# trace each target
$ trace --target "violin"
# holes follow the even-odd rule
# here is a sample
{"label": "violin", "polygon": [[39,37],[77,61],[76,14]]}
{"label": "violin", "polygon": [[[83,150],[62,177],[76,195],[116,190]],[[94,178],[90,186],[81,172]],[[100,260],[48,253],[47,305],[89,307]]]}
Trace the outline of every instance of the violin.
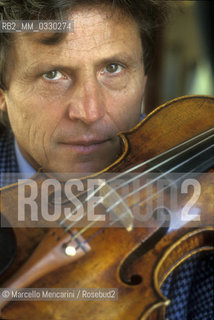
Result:
{"label": "violin", "polygon": [[[178,266],[189,258],[202,252],[213,252],[214,221],[213,216],[214,206],[214,97],[206,96],[184,96],[165,103],[153,111],[133,129],[119,134],[121,140],[122,150],[120,157],[107,168],[93,176],[80,178],[85,187],[89,178],[97,179],[98,186],[90,193],[77,191],[76,196],[86,207],[78,223],[65,218],[50,225],[41,224],[42,228],[38,226],[38,220],[29,228],[27,215],[21,226],[13,229],[16,241],[16,253],[0,277],[1,288],[53,288],[96,289],[109,288],[116,301],[108,301],[80,299],[56,301],[10,301],[0,298],[1,319],[57,319],[83,319],[164,320],[166,308],[171,302],[161,291],[161,285]],[[1,214],[11,227],[17,214],[18,183],[1,188]],[[95,216],[103,219],[88,222],[90,210],[87,205],[88,200],[98,193],[102,200],[99,204],[95,203],[90,208],[98,207]],[[32,179],[40,191],[37,201],[38,209],[42,211],[41,199],[42,195],[41,187],[48,176],[39,171]],[[71,208],[67,217],[77,213],[78,206],[68,201],[68,197],[62,201],[64,208]],[[51,187],[48,195],[50,202],[54,199]],[[31,193],[29,184],[26,188],[27,195]]]}

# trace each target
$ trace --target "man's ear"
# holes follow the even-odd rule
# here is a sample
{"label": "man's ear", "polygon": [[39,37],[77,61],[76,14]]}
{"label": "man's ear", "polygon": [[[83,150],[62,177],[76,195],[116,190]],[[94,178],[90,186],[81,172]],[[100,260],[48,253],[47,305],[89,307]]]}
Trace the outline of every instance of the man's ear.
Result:
{"label": "man's ear", "polygon": [[0,111],[4,111],[3,112],[7,111],[7,108],[5,96],[5,92],[0,88]]}

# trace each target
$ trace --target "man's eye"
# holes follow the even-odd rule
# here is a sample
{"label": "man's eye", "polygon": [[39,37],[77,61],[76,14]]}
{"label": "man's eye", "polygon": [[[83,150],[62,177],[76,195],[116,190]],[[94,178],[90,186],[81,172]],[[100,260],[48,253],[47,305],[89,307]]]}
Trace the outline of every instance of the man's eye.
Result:
{"label": "man's eye", "polygon": [[123,68],[121,65],[117,64],[111,64],[107,65],[104,69],[104,73],[105,72],[112,74],[116,74],[121,72]]}
{"label": "man's eye", "polygon": [[54,70],[48,72],[44,74],[43,73],[43,78],[45,78],[47,80],[58,80],[62,77],[63,77],[62,73],[58,71]]}

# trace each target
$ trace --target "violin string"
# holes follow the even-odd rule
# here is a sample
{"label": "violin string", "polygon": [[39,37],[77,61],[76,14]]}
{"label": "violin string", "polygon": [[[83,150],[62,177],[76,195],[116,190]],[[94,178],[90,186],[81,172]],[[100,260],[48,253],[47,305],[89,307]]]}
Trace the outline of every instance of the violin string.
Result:
{"label": "violin string", "polygon": [[[166,190],[170,187],[176,184],[176,182],[177,182],[181,179],[180,175],[179,178],[176,179],[171,182],[157,192],[156,191],[155,196],[162,192]],[[187,172],[182,174],[182,179],[189,175],[190,173],[195,171],[195,173],[198,167],[200,170],[200,165],[198,165]],[[148,197],[142,201],[134,204],[133,206],[132,204],[132,208],[133,208],[137,205],[141,205],[149,200],[150,200],[154,197],[153,193],[152,195]],[[212,156],[212,157],[208,159],[208,160],[204,162],[205,164],[208,163],[209,165],[210,161],[211,160],[212,160],[214,164],[214,156]],[[118,221],[121,219],[116,220]],[[213,144],[212,148],[214,146]],[[126,212],[125,214],[127,214]]]}
{"label": "violin string", "polygon": [[[195,144],[170,157],[154,166],[141,173],[137,176],[132,178],[127,181],[126,181],[117,187],[110,191],[103,197],[102,196],[102,201],[109,196],[114,192],[119,189],[129,184],[135,180],[141,178],[164,164],[165,164],[175,159],[180,156],[184,153],[189,151],[196,146],[200,145],[200,144],[205,142],[211,137],[209,136]],[[90,198],[85,200],[83,204],[85,203],[93,196],[107,183],[109,183],[108,184],[114,180],[118,179],[118,176],[114,177],[115,178],[110,179],[105,183],[102,184],[86,198]],[[74,208],[72,212],[65,218],[60,222],[61,225],[67,220],[75,213],[76,213],[78,209],[82,207],[82,204],[78,206],[79,207]],[[66,232],[75,225],[76,222],[72,222],[71,224],[65,227],[64,226],[65,232]],[[125,173],[119,174],[120,177],[127,173],[126,171]],[[98,205],[101,201],[100,202],[95,204],[94,208]],[[112,207],[108,209],[107,210],[108,213],[112,208]],[[148,160],[151,162],[155,158]],[[80,220],[83,216],[83,214],[80,218]],[[171,148],[168,152],[172,150]],[[193,140],[193,139],[194,138],[190,139]],[[119,202],[116,203],[119,204]]]}
{"label": "violin string", "polygon": [[[167,155],[167,154],[172,152],[179,148],[184,147],[186,144],[193,143],[198,139],[203,136],[208,134],[214,132],[214,128],[211,128],[204,132],[186,141],[162,153],[135,166],[106,181],[106,182],[101,184],[97,189],[92,191],[84,201],[84,202],[80,204],[71,211],[72,212],[63,219],[63,220],[59,221],[59,226],[63,226],[66,220],[67,220],[72,216],[80,209],[82,208],[82,205],[89,201],[96,193],[102,189],[105,184],[107,184],[111,183],[127,174],[131,173],[131,172],[140,168],[148,164],[157,160],[162,157]],[[158,167],[151,167],[150,171],[154,170],[165,163],[161,162],[156,166]],[[167,160],[166,158],[166,163],[171,160],[169,157]],[[204,141],[204,140],[200,140],[199,143],[205,142]],[[179,152],[175,156],[180,156]],[[65,228],[65,232],[66,232],[68,228],[69,227]],[[194,147],[198,144],[196,142],[196,144],[192,146]],[[210,138],[210,136],[207,137]],[[186,150],[185,148],[184,151]]]}
{"label": "violin string", "polygon": [[[161,189],[159,189],[159,191],[155,193],[155,197],[156,196],[160,193],[166,190],[170,187],[177,183],[179,181],[181,177],[179,177],[171,182]],[[182,174],[182,179],[183,179],[188,176],[191,172],[198,172],[197,170],[199,169],[200,171],[200,165],[195,166],[197,167],[192,167],[192,169],[187,172]],[[154,194],[152,194],[152,195],[148,197],[142,201],[131,206],[132,210],[136,205],[141,205],[154,197]],[[209,164],[211,159],[213,162],[214,160],[214,154],[212,157],[204,162],[205,164]],[[120,219],[119,217],[118,219],[114,220],[114,222],[108,225],[111,226],[115,223],[121,220]],[[121,216],[127,214],[125,211]]]}
{"label": "violin string", "polygon": [[[65,221],[66,221],[72,216],[80,209],[81,209],[83,204],[87,203],[99,190],[101,190],[104,185],[106,185],[106,183],[109,183],[109,180],[106,182],[103,181],[100,186],[89,195],[83,202],[78,205],[67,215],[66,216],[63,220],[59,221],[59,226],[65,227],[63,226]],[[82,218],[84,214],[83,213],[80,217],[80,219]],[[72,228],[73,224],[72,222],[71,226]],[[66,231],[67,227],[65,230],[66,233],[67,229]],[[89,189],[88,191],[90,191]]]}
{"label": "violin string", "polygon": [[[107,222],[104,226],[93,234],[88,237],[89,238],[84,239],[82,244],[84,244],[88,243],[93,239],[101,234],[107,227],[111,227],[115,224],[120,221],[120,217],[121,218],[127,214],[125,211],[121,216],[110,223]],[[180,176],[179,178],[170,183],[161,189],[157,192],[154,194],[157,195],[170,187],[180,179]],[[141,205],[145,202],[153,198],[153,195],[151,195],[151,196],[143,200],[143,201],[133,205],[131,208],[132,209],[137,205]],[[189,173],[193,172],[195,170],[196,173],[198,167],[199,169],[200,165],[199,166],[192,168],[193,169],[183,175],[182,178],[184,178],[189,175]],[[79,245],[74,249],[78,250],[80,247]],[[214,155],[211,159],[214,161]],[[207,161],[208,163],[208,160]]]}
{"label": "violin string", "polygon": [[[125,186],[126,186],[137,179],[141,178],[147,174],[160,167],[160,166],[159,162],[158,164],[140,174],[135,177],[132,178],[115,188],[114,189],[114,190],[110,192],[103,197],[103,201],[108,195],[109,197],[109,193],[111,193],[120,189]],[[161,162],[161,166],[175,159],[176,159],[177,156],[181,156],[182,154],[187,152],[194,148],[196,145],[192,146],[183,150],[179,153]],[[182,162],[181,165],[185,164],[187,162],[192,160],[193,159],[189,158],[185,161]],[[202,143],[207,141],[207,137],[205,140],[202,140],[198,143],[197,146]],[[153,182],[154,182],[162,177],[160,176],[158,176]],[[107,213],[108,212],[114,207],[110,207],[107,209]],[[197,157],[201,154],[199,153],[195,155],[192,158]],[[116,206],[118,202],[116,202],[115,201],[114,206]],[[176,165],[172,170],[177,169]],[[206,151],[204,149],[202,153]],[[129,195],[131,195],[130,192]],[[145,186],[146,188],[146,185]]]}
{"label": "violin string", "polygon": [[[146,185],[148,186],[152,184],[157,180],[173,171],[173,170],[179,168],[182,164],[183,166],[184,162],[182,162],[169,170],[160,175],[157,179],[150,181],[150,183]],[[81,235],[87,230],[94,224],[97,222],[97,218],[96,221],[93,221],[82,229],[76,234],[75,233],[75,238],[70,239],[73,240],[77,238],[77,237]],[[214,145],[212,145],[208,147],[198,154],[205,152],[214,146]],[[139,188],[139,189],[133,191],[135,191],[132,195],[137,192],[138,192],[144,188],[144,185]],[[147,201],[152,198],[151,197],[144,199],[144,201],[140,203],[138,203],[138,205],[142,204],[142,203]],[[188,161],[193,159],[194,157],[195,159],[195,154],[194,156],[185,160],[185,164]],[[120,202],[121,202],[130,196],[132,194],[129,194],[125,197],[123,199],[122,197]],[[109,226],[111,226],[119,220],[120,220],[122,216],[120,216],[120,218],[116,221],[113,222],[113,224],[109,224]],[[166,189],[164,188],[157,193],[155,195],[160,193],[160,191],[164,191]],[[127,213],[125,212],[121,215],[126,215]],[[167,188],[169,187],[168,185]]]}
{"label": "violin string", "polygon": [[[212,148],[213,148],[214,145],[212,145],[204,149],[196,154],[195,154],[184,161],[177,165],[165,172],[155,178],[156,179],[151,180],[151,182],[147,183],[123,197],[122,200],[122,201],[127,199],[127,198],[132,196],[150,185],[155,182],[164,177],[168,174],[179,168],[181,166],[187,163],[192,160],[201,155],[205,152]],[[105,211],[108,213],[110,211],[121,202],[119,199],[118,201],[114,203],[115,204],[111,206]]]}
{"label": "violin string", "polygon": [[99,221],[99,217],[100,219],[99,215],[98,217],[95,218],[97,219],[95,219],[88,224],[77,233],[73,236],[71,237],[71,241],[73,241],[77,238],[92,226],[98,221]]}

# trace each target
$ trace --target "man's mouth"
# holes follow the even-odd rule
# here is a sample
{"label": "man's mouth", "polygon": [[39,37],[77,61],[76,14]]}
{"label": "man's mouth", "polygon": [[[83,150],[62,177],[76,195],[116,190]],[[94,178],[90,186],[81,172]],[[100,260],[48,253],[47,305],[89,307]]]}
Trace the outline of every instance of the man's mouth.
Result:
{"label": "man's mouth", "polygon": [[85,154],[97,151],[102,148],[107,144],[109,143],[111,139],[109,138],[107,139],[82,139],[70,141],[66,141],[61,143],[64,147],[68,148],[73,151],[77,153],[80,153]]}

